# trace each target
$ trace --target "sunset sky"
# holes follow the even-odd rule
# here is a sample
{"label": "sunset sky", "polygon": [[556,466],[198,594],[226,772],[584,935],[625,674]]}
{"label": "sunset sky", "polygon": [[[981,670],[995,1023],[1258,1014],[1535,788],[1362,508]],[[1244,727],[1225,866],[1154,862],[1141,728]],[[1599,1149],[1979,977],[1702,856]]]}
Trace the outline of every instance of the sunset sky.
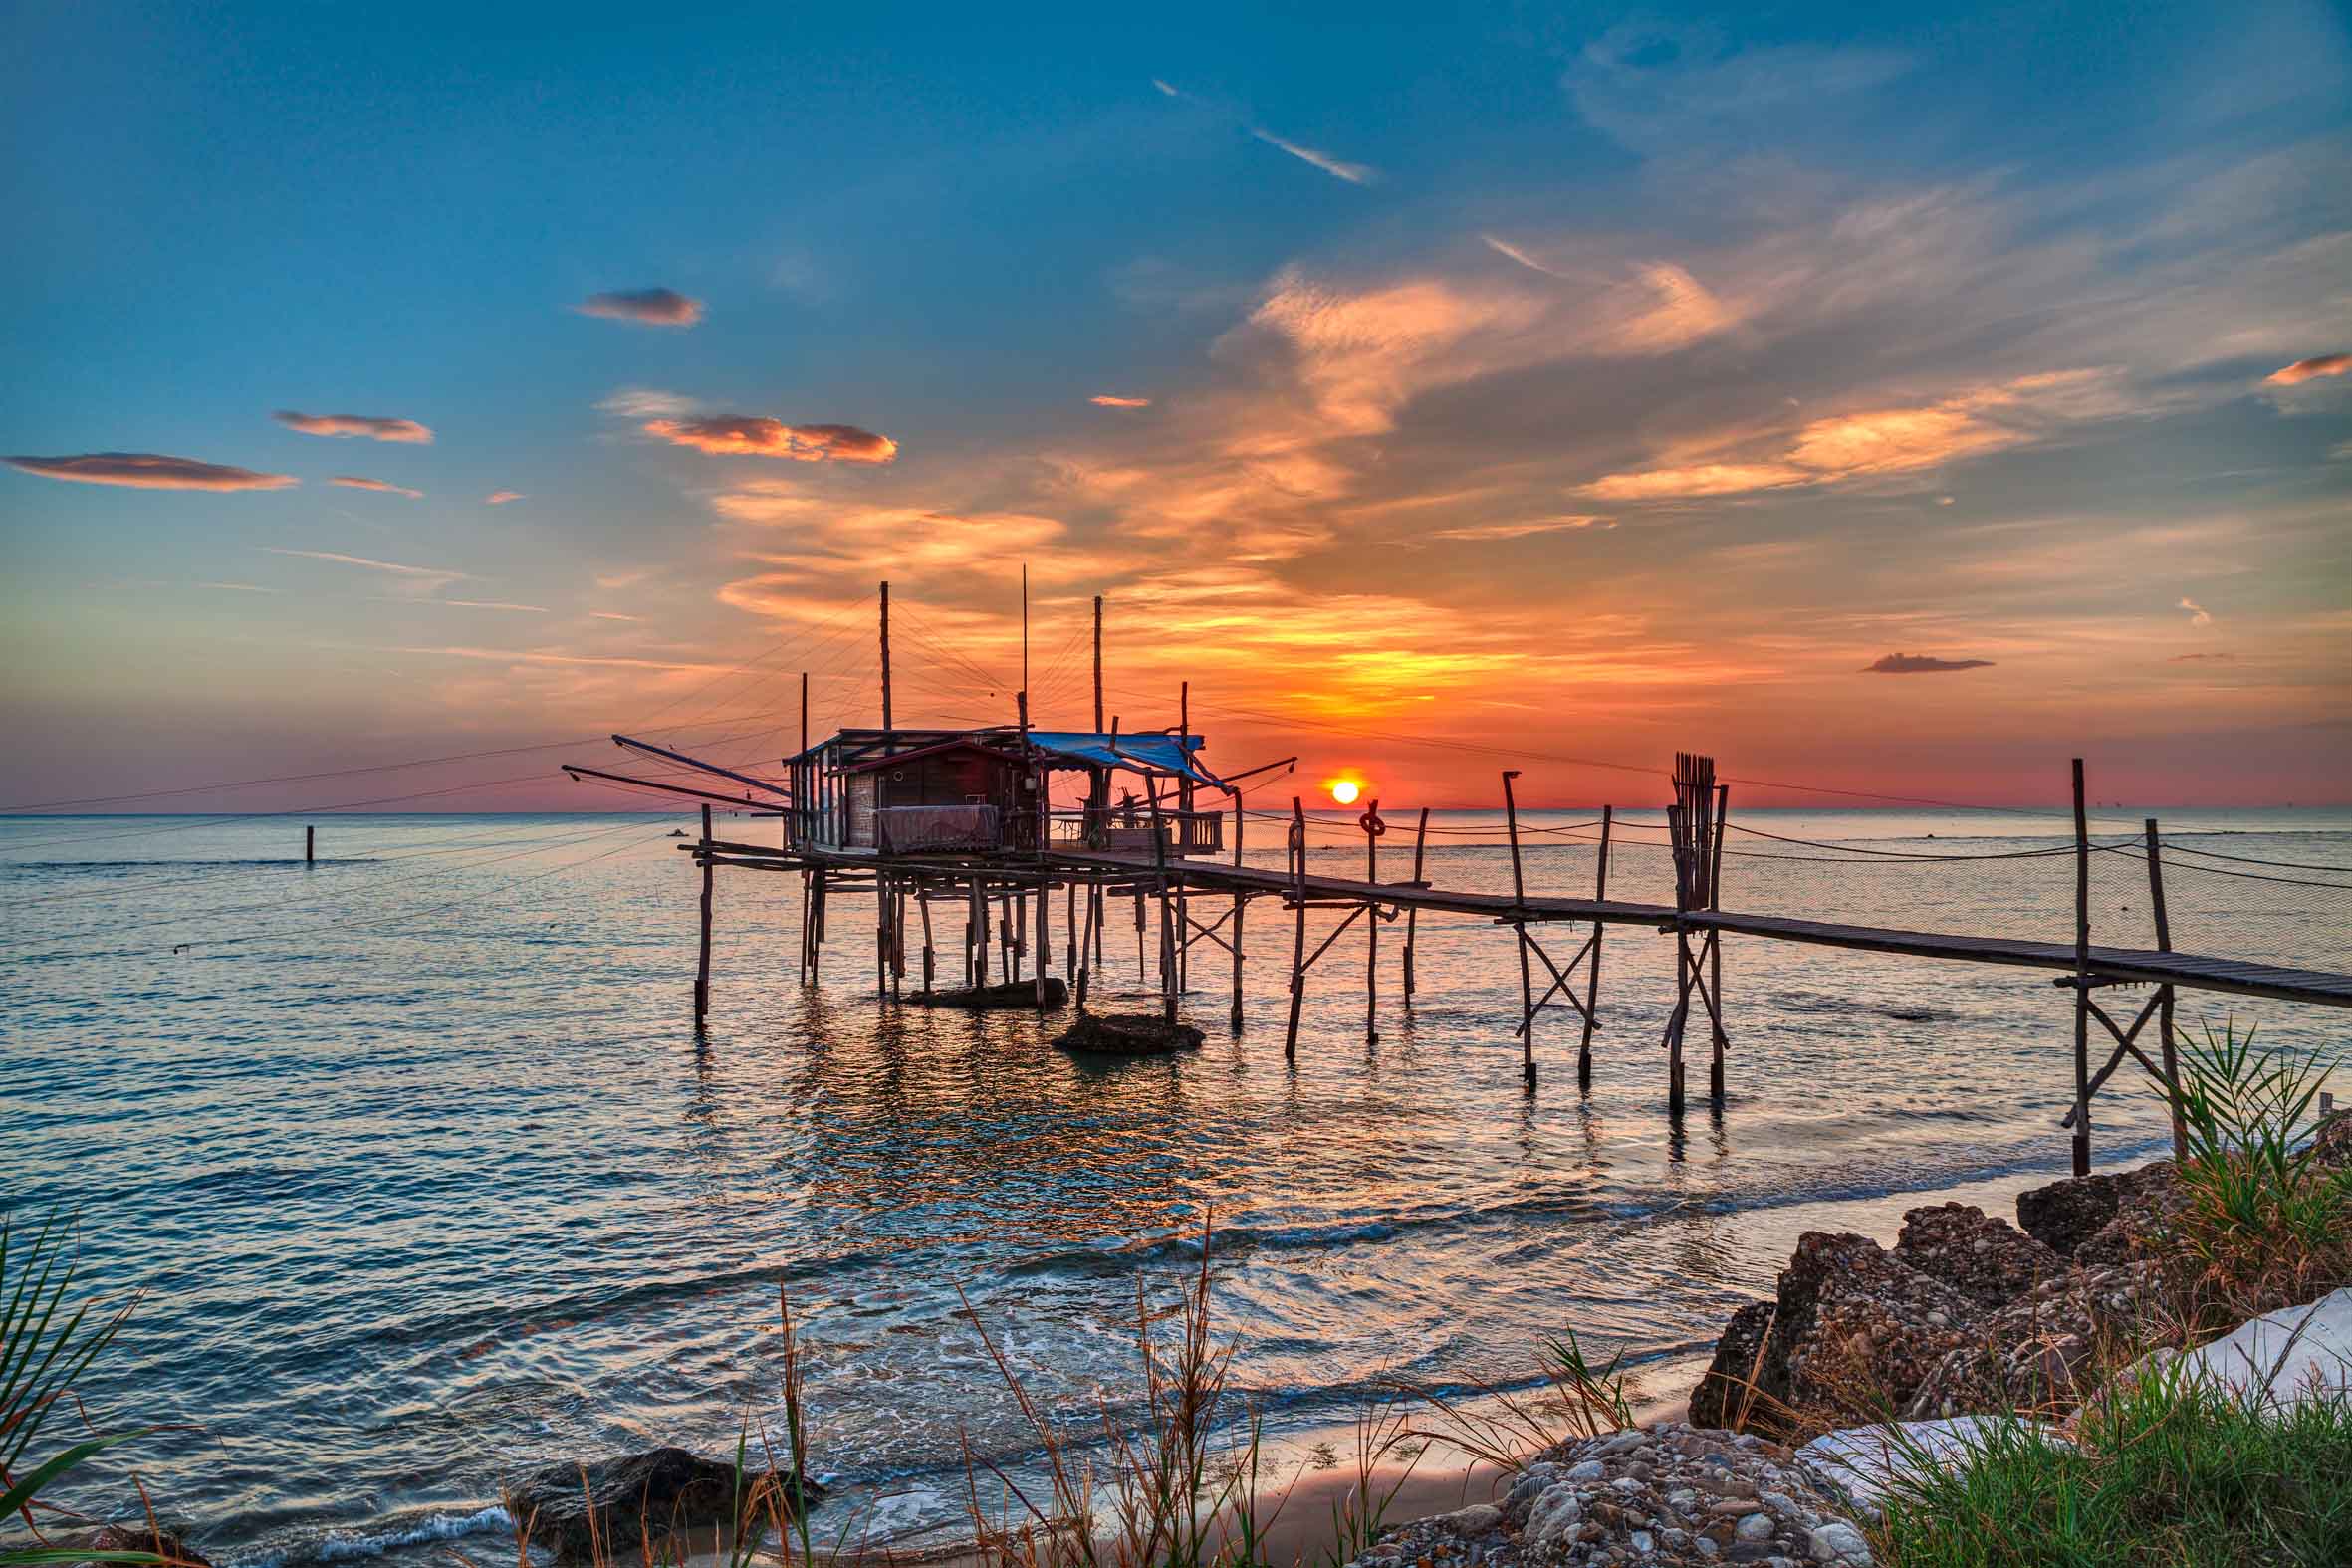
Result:
{"label": "sunset sky", "polygon": [[[692,720],[729,761],[791,749],[802,669],[815,672],[815,729],[874,722],[873,587],[891,580],[900,722],[1010,722],[1026,562],[1039,719],[1087,724],[1083,632],[1089,595],[1108,599],[1110,707],[1130,730],[1171,724],[1180,679],[1224,768],[1301,750],[1312,775],[1357,768],[1391,800],[1488,804],[1512,752],[1535,801],[1654,797],[1660,789],[1568,759],[1665,766],[1676,747],[1712,750],[1735,776],[1998,803],[2056,799],[2079,753],[2102,798],[2185,803],[2352,800],[2352,34],[2337,7],[1773,7],[1768,11],[1333,9],[1328,20],[1184,6],[1158,24],[997,10],[13,7],[1,12],[0,539],[7,665],[0,804],[48,801],[489,749]],[[554,777],[424,806],[604,805]],[[553,768],[534,753],[397,781],[407,790]],[[262,805],[368,796],[362,780],[213,801]]]}

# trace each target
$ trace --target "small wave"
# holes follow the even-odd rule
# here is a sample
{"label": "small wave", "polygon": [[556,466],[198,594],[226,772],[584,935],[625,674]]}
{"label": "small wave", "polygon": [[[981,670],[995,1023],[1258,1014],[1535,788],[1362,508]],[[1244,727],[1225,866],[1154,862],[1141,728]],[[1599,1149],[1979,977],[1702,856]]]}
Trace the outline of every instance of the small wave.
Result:
{"label": "small wave", "polygon": [[513,1532],[516,1522],[510,1511],[494,1503],[471,1513],[435,1513],[401,1522],[384,1529],[363,1533],[330,1533],[313,1542],[234,1561],[234,1568],[292,1568],[311,1563],[329,1563],[375,1558],[402,1547],[495,1532]]}

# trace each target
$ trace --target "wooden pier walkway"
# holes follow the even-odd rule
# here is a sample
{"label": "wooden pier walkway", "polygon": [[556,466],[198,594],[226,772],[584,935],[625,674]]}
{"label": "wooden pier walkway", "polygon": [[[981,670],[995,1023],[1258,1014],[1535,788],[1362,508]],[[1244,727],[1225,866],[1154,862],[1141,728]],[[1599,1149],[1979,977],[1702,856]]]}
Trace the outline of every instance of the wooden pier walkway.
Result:
{"label": "wooden pier walkway", "polygon": [[[1576,922],[1673,930],[1677,926],[1864,952],[2040,969],[2073,975],[2078,957],[2072,944],[1909,931],[1724,911],[1678,911],[1671,905],[1552,896],[1514,897],[1446,890],[1415,883],[1377,883],[1310,873],[1301,880],[1284,871],[1187,861],[1169,864],[1164,873],[1202,891],[1292,895],[1302,884],[1310,901],[1342,905],[1380,904],[1402,910],[1482,916],[1507,924]],[[2352,1007],[2352,976],[2175,952],[2092,946],[2088,966],[2094,977],[2116,984],[2163,985],[2323,1006]],[[1072,868],[1122,871],[1146,880],[1162,873],[1149,855],[1058,851],[1048,858]]]}

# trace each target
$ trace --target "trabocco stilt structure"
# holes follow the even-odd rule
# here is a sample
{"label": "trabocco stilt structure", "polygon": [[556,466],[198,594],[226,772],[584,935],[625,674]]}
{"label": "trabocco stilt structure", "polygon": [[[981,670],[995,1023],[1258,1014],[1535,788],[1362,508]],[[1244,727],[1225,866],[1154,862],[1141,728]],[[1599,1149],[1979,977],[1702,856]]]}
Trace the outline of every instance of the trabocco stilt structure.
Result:
{"label": "trabocco stilt structure", "polygon": [[[2093,1100],[2127,1060],[2169,1092],[2177,1083],[2176,993],[2188,990],[2331,1007],[2352,1006],[2352,974],[2175,951],[2168,916],[2160,825],[2149,819],[2129,858],[2145,860],[2153,947],[2093,945],[2092,858],[2123,846],[2092,843],[2081,760],[2073,762],[2074,938],[2072,943],[1831,922],[1723,908],[1731,790],[1706,755],[1675,756],[1665,833],[1672,860],[1672,903],[1610,900],[1611,849],[1633,825],[1607,805],[1599,813],[1591,897],[1528,893],[1515,769],[1500,778],[1512,876],[1509,893],[1442,889],[1426,878],[1430,811],[1419,811],[1409,879],[1382,881],[1378,848],[1389,827],[1374,799],[1361,811],[1362,878],[1312,869],[1309,830],[1333,825],[1293,796],[1282,866],[1245,863],[1246,789],[1273,784],[1294,757],[1222,774],[1204,763],[1205,739],[1190,729],[1190,687],[1179,689],[1177,724],[1157,729],[1104,725],[1101,599],[1094,600],[1093,729],[1070,732],[1034,727],[1025,690],[1009,725],[958,730],[899,728],[890,721],[888,584],[881,585],[881,725],[809,741],[805,675],[800,751],[778,760],[774,779],[615,734],[619,748],[707,777],[708,787],[567,764],[568,774],[700,801],[701,836],[681,845],[700,872],[700,940],[692,998],[698,1027],[709,1011],[714,872],[725,867],[800,877],[799,984],[818,985],[831,905],[844,898],[874,901],[874,992],[900,1006],[1086,1010],[1111,969],[1109,911],[1131,906],[1138,975],[1170,1024],[1180,1018],[1195,948],[1221,949],[1230,961],[1230,1027],[1243,1029],[1247,908],[1272,897],[1292,917],[1284,1058],[1294,1066],[1309,977],[1359,923],[1363,932],[1365,1041],[1378,1042],[1379,930],[1402,919],[1400,1001],[1413,1007],[1425,913],[1479,918],[1512,932],[1520,979],[1516,1041],[1526,1093],[1538,1088],[1538,1024],[1548,1009],[1573,1017],[1578,1092],[1592,1090],[1604,935],[1612,927],[1640,927],[1673,941],[1676,984],[1663,1034],[1669,1116],[1686,1113],[1686,1053],[1704,1020],[1709,1102],[1719,1113],[1727,1097],[1726,938],[1805,944],[1867,953],[2047,971],[2073,995],[2073,1088],[2065,1120],[2077,1173],[2090,1169]],[[716,836],[712,806],[780,824],[773,843]],[[2110,991],[2150,988],[2128,1024],[2101,1003]],[[2067,852],[2050,848],[2005,856],[1889,855],[1892,860],[2036,858]],[[1310,948],[1310,913],[1338,916]],[[2094,1033],[2113,1047],[2094,1069]]]}

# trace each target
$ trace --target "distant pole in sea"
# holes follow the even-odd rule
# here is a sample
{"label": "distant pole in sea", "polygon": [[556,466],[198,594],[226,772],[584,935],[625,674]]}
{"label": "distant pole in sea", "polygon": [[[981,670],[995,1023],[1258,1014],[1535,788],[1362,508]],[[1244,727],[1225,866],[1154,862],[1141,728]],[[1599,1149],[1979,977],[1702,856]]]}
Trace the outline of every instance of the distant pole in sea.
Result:
{"label": "distant pole in sea", "polygon": [[305,864],[309,865],[315,863],[315,838],[316,830],[315,825],[306,825],[305,834]]}

